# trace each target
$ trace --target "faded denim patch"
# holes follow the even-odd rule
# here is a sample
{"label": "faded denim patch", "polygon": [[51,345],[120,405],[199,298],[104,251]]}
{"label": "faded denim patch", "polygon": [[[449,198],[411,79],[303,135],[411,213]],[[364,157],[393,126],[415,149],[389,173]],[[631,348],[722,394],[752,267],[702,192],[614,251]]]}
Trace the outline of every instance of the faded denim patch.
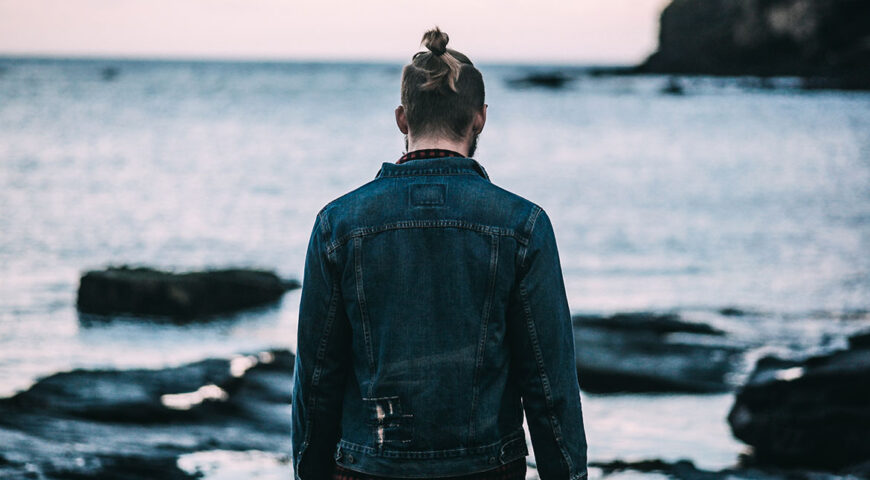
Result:
{"label": "faded denim patch", "polygon": [[404,413],[398,396],[389,396],[391,397],[363,398],[363,401],[369,406],[370,422],[375,445],[380,446],[391,444],[412,442],[412,423],[413,415]]}

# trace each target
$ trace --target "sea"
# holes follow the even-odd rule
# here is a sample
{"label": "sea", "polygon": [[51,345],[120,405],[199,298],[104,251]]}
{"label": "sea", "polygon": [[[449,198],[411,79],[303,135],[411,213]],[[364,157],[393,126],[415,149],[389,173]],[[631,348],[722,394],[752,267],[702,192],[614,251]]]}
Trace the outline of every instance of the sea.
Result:
{"label": "sea", "polygon": [[[273,348],[295,349],[298,289],[272,307],[185,325],[127,320],[108,322],[83,321],[74,307],[80,274],[113,265],[140,265],[177,270],[238,266],[273,269],[286,278],[300,278],[307,243],[317,211],[329,201],[373,179],[383,162],[395,162],[405,149],[392,112],[399,103],[400,63],[279,62],[22,58],[0,57],[0,397],[26,389],[42,376],[77,368],[155,368]],[[804,91],[798,79],[679,77],[677,90],[668,76],[609,76],[584,67],[481,64],[489,113],[476,156],[495,183],[541,205],[553,221],[570,307],[574,313],[606,315],[621,312],[677,313],[687,320],[712,324],[751,346],[743,375],[762,354],[799,357],[844,347],[847,335],[870,328],[870,92]],[[735,465],[748,448],[732,436],[725,419],[734,394],[582,394],[590,460],[689,459],[701,468],[716,470]],[[287,466],[271,452],[217,452],[200,452],[178,460],[185,468],[206,471],[206,479],[285,478]],[[513,79],[561,70],[577,76],[562,88],[521,88]]]}

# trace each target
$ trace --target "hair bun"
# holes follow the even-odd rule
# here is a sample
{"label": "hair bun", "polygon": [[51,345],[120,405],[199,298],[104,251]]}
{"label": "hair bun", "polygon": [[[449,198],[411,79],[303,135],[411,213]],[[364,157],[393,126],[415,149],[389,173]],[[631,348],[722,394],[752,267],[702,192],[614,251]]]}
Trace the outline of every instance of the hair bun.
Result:
{"label": "hair bun", "polygon": [[446,53],[446,46],[449,40],[449,36],[443,32],[436,26],[434,29],[428,31],[423,35],[422,44],[430,51],[434,54],[440,56]]}

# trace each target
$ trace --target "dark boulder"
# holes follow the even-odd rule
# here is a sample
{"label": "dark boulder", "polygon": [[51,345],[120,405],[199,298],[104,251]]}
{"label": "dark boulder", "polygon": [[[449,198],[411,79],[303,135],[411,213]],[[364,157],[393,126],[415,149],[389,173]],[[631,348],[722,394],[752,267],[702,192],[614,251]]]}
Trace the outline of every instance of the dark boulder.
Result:
{"label": "dark boulder", "polygon": [[[699,468],[691,461],[686,459],[671,461],[659,459],[653,459],[634,461],[624,461],[618,459],[606,462],[590,461],[589,467],[600,469],[606,479],[614,474],[625,472],[636,472],[644,474],[659,474],[673,480],[719,480],[723,479],[734,480],[834,480],[844,478],[839,475],[850,476],[845,478],[866,478],[859,470],[841,471],[834,475],[829,472],[811,470],[796,468],[783,468],[768,466],[740,465],[719,470],[707,470]],[[636,478],[647,478],[647,475],[641,475]],[[636,475],[626,475],[633,479]]]}
{"label": "dark boulder", "polygon": [[753,447],[754,455],[759,462],[782,465],[799,465],[824,468],[841,468],[870,461],[870,332],[850,338],[850,349],[802,361],[791,361],[768,358],[759,362],[746,384],[738,392],[728,420],[735,436]]}
{"label": "dark boulder", "polygon": [[103,270],[87,272],[81,277],[77,301],[78,310],[84,313],[104,315],[125,314],[189,318],[230,312],[270,304],[280,299],[285,292],[299,286],[298,281],[284,281],[274,273],[269,271],[238,269],[213,270],[183,273],[176,273],[144,268],[113,267]]}
{"label": "dark boulder", "polygon": [[731,0],[673,0],[661,14],[658,50],[641,66],[640,71],[656,73],[709,74],[720,75],[799,76],[809,78],[808,85],[820,88],[870,88],[870,2],[863,0],[747,0],[738,2]]}
{"label": "dark boulder", "polygon": [[732,389],[727,376],[734,370],[741,348],[730,343],[723,332],[708,325],[684,321],[676,314],[641,313],[616,314],[611,316],[579,315],[574,317],[575,348],[579,382],[582,389],[591,392],[722,392]]}

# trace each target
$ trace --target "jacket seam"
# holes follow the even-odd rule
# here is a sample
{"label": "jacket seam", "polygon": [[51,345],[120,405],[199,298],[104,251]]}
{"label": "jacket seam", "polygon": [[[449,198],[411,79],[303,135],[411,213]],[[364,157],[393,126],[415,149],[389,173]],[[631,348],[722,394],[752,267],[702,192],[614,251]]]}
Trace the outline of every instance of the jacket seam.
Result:
{"label": "jacket seam", "polygon": [[472,385],[472,397],[470,409],[469,432],[469,444],[473,444],[476,436],[475,421],[475,416],[479,394],[479,378],[486,349],[488,325],[493,305],[493,299],[498,268],[499,236],[493,235],[491,239],[490,279],[481,322],[480,339],[478,344],[478,348]]}
{"label": "jacket seam", "polygon": [[[337,303],[337,295],[338,289],[336,283],[333,282],[330,298],[330,302],[323,330],[317,352],[315,356],[315,362],[314,369],[312,373],[311,386],[315,388],[318,384],[322,369],[322,362],[325,357],[326,346],[328,342],[328,338],[331,334],[333,321],[334,321]],[[301,447],[298,455],[297,466],[301,466],[304,455],[306,450],[310,444],[314,421],[314,417],[317,413],[317,399],[315,394],[310,393],[308,418],[306,420],[306,431],[305,439]],[[296,473],[297,479],[299,476],[298,471]]]}
{"label": "jacket seam", "polygon": [[402,220],[374,226],[356,228],[338,238],[327,247],[328,254],[346,244],[351,238],[357,238],[392,230],[420,228],[462,228],[492,235],[509,236],[517,239],[520,243],[526,245],[530,239],[518,233],[513,229],[486,225],[460,220]]}
{"label": "jacket seam", "polygon": [[543,357],[538,341],[536,329],[532,318],[531,309],[528,300],[528,294],[524,284],[524,280],[521,280],[519,287],[525,315],[527,327],[537,366],[540,381],[544,395],[547,409],[547,414],[554,440],[559,448],[560,452],[568,467],[569,471],[574,470],[573,463],[565,447],[561,434],[561,429],[555,417],[554,404],[549,380],[544,366]]}
{"label": "jacket seam", "polygon": [[344,440],[339,441],[338,448],[342,448],[351,451],[386,458],[409,459],[444,458],[459,457],[467,455],[486,453],[490,449],[513,441],[520,438],[523,434],[520,429],[513,433],[506,435],[491,443],[474,447],[438,450],[409,450],[394,451],[386,450],[380,451],[376,448],[367,446]]}
{"label": "jacket seam", "polygon": [[321,223],[321,232],[324,236],[324,237],[328,236],[328,235],[331,230],[326,212],[327,207],[325,206],[317,214],[320,219]]}
{"label": "jacket seam", "polygon": [[[536,224],[537,219],[540,214],[543,210],[539,207],[537,205],[533,205],[532,211],[527,219],[526,225],[524,227],[525,232],[527,232],[528,238],[530,244],[533,230]],[[528,248],[521,248],[520,250],[521,256],[519,264],[521,268],[525,266],[525,258]],[[524,247],[528,247],[528,244],[525,244]]]}
{"label": "jacket seam", "polygon": [[[367,303],[364,290],[361,251],[361,237],[354,238],[354,261],[357,299],[359,303],[361,320],[368,364],[372,378],[374,375],[374,359],[372,341],[367,308]],[[370,389],[374,382],[373,380],[370,384]],[[368,395],[371,396],[371,390]]]}
{"label": "jacket seam", "polygon": [[449,170],[445,171],[433,170],[421,170],[417,171],[413,171],[393,173],[385,173],[375,178],[389,178],[396,177],[419,176],[449,176],[468,175],[472,175],[480,177],[480,174],[474,171],[460,170]]}

